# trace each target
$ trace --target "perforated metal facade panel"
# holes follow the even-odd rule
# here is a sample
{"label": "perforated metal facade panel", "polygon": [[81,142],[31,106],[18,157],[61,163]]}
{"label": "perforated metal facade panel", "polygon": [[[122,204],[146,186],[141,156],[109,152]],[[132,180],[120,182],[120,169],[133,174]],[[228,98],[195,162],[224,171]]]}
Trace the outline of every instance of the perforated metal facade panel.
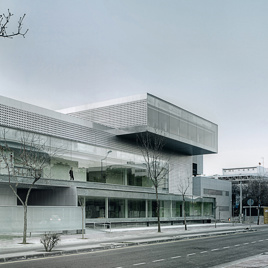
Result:
{"label": "perforated metal facade panel", "polygon": [[0,103],[0,124],[1,126],[19,129],[58,137],[93,144],[103,136],[107,135],[105,132],[101,131],[77,124],[72,123],[62,120],[57,119],[43,115],[4,105]]}
{"label": "perforated metal facade panel", "polygon": [[145,100],[141,100],[130,102],[113,105],[102,107],[71,113],[71,115],[88,120],[94,122],[107,126],[115,128],[120,128],[133,127],[143,125],[147,125],[147,99],[143,99]]}
{"label": "perforated metal facade panel", "polygon": [[79,124],[72,123],[62,120],[47,116],[32,112],[27,111],[6,105],[0,104],[0,126],[23,130],[38,133],[44,135],[54,136],[60,138],[66,139],[98,146],[102,147],[111,148],[124,151],[129,152],[130,150],[139,154],[139,150],[133,145],[119,139],[115,135],[108,132],[104,131],[94,128],[87,127]]}

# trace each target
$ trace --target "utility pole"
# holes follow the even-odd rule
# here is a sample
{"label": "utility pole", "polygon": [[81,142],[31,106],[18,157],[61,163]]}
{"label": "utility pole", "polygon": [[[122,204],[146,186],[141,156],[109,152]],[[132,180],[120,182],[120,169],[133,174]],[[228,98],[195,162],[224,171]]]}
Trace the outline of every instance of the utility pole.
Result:
{"label": "utility pole", "polygon": [[243,210],[241,209],[243,209],[242,202],[242,181],[240,181],[240,223],[242,223],[242,214]]}

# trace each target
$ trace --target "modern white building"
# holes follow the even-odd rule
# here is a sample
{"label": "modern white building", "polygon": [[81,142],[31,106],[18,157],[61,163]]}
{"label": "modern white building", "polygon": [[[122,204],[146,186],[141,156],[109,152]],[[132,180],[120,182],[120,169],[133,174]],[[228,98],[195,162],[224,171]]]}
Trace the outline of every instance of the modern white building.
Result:
{"label": "modern white building", "polygon": [[[77,230],[81,229],[82,220],[81,215],[82,210],[78,204],[78,198],[83,198],[85,202],[85,215],[87,224],[108,222],[115,223],[133,222],[147,223],[156,221],[156,211],[155,190],[147,174],[146,163],[136,142],[138,133],[150,132],[165,136],[164,154],[168,157],[169,172],[159,190],[159,196],[161,208],[161,220],[167,222],[183,221],[182,208],[182,196],[179,188],[181,184],[196,175],[203,173],[203,155],[217,153],[218,147],[218,132],[217,125],[209,121],[150,94],[135,96],[56,111],[46,109],[4,97],[0,97],[0,112],[1,144],[7,144],[12,153],[12,176],[8,177],[8,171],[3,161],[0,164],[0,223],[2,232],[16,232],[22,230],[22,207],[9,186],[9,182],[13,185],[21,198],[25,198],[26,192],[33,180],[28,171],[19,161],[21,146],[21,137],[38,136],[41,141],[45,143],[45,150],[39,154],[49,154],[50,159],[30,195],[29,202],[28,232],[56,230],[60,231]],[[208,195],[196,200],[197,205],[194,210],[192,205],[193,195],[192,187],[188,187],[186,213],[189,220],[210,221],[215,215],[214,208],[214,198]],[[70,180],[69,172],[72,167],[75,180]],[[6,133],[5,138],[2,131]]]}

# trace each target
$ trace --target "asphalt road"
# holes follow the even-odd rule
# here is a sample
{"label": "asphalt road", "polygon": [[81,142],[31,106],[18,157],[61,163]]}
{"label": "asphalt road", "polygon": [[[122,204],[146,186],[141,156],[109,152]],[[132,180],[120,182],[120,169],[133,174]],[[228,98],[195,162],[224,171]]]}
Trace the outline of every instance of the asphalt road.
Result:
{"label": "asphalt road", "polygon": [[17,268],[37,268],[41,267],[58,268],[73,268],[98,267],[103,268],[156,267],[166,268],[173,267],[181,267],[185,268],[192,267],[211,267],[251,256],[265,252],[268,247],[268,233],[267,229],[263,229],[256,232],[241,233],[233,235],[227,235],[195,239],[182,240],[180,241],[135,246],[95,252],[91,253],[78,254],[22,261],[0,264],[0,268],[8,267]]}

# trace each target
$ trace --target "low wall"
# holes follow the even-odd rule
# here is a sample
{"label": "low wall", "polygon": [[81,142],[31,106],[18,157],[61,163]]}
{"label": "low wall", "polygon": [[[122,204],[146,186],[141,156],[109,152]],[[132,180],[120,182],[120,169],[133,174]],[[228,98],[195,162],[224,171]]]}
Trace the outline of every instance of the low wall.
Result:
{"label": "low wall", "polygon": [[[257,224],[258,217],[256,216],[250,216],[252,217],[248,216],[244,216],[244,222],[250,224],[250,223],[255,224]],[[264,218],[265,217],[261,216],[259,218],[259,224],[264,224]]]}
{"label": "low wall", "polygon": [[[57,232],[82,230],[82,211],[81,207],[54,207],[32,206],[28,206],[28,224],[27,233],[56,231]],[[19,206],[0,206],[0,233],[19,233],[23,232],[23,207]]]}

